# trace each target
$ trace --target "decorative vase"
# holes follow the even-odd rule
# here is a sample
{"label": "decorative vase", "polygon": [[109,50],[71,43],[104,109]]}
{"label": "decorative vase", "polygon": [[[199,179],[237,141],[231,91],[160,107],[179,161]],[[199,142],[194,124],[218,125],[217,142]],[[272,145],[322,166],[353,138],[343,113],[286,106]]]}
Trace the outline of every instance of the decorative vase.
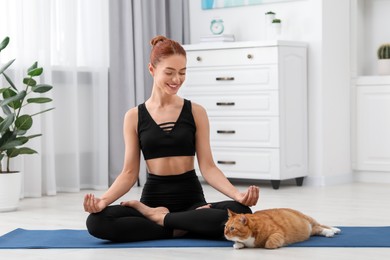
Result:
{"label": "decorative vase", "polygon": [[270,25],[275,18],[275,14],[273,13],[267,13],[266,12],[265,17],[266,26]]}
{"label": "decorative vase", "polygon": [[272,22],[275,18],[275,14],[273,13],[266,13],[265,16],[265,39],[268,40],[271,38],[272,38]]}
{"label": "decorative vase", "polygon": [[281,23],[272,23],[272,27],[274,35],[277,37],[281,34]]}
{"label": "decorative vase", "polygon": [[378,62],[378,74],[381,75],[390,75],[390,59],[379,59]]}
{"label": "decorative vase", "polygon": [[0,173],[0,212],[2,212],[13,211],[17,209],[19,205],[20,196],[21,192],[21,173],[19,172],[15,172],[13,173]]}

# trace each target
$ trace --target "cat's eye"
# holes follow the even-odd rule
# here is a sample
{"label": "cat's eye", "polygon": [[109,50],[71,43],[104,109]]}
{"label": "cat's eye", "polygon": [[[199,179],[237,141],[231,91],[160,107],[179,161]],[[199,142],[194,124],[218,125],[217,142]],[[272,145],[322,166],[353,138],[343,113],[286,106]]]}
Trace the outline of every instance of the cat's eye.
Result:
{"label": "cat's eye", "polygon": [[229,231],[230,229],[230,231],[234,231],[234,227],[230,227]]}

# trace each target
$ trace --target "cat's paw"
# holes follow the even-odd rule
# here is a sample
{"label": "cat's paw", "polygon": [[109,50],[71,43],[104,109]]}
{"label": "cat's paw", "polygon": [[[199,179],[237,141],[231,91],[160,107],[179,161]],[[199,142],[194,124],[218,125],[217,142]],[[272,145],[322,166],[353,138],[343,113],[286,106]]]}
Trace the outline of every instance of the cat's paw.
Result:
{"label": "cat's paw", "polygon": [[233,246],[234,249],[241,249],[245,247],[245,245],[244,244],[239,242],[235,242]]}
{"label": "cat's paw", "polygon": [[342,231],[340,229],[333,227],[329,228],[324,228],[321,233],[322,233],[323,236],[328,237],[332,237],[336,234],[338,234]]}
{"label": "cat's paw", "polygon": [[337,234],[341,233],[341,229],[335,227],[331,227],[331,229],[335,232],[333,233]]}

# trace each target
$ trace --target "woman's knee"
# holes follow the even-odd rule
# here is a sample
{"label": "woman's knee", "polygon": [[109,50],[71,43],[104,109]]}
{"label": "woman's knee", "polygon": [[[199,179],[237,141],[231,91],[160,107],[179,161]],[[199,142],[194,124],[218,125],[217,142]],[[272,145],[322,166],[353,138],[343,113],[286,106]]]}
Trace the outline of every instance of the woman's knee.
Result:
{"label": "woman's knee", "polygon": [[241,213],[245,214],[248,213],[252,213],[252,211],[250,208],[250,207],[244,205],[238,202],[234,201],[222,201],[224,202],[220,202],[213,204],[216,206],[214,206],[215,208],[224,209],[229,209],[234,212],[237,213]]}
{"label": "woman's knee", "polygon": [[252,213],[252,211],[249,207],[237,202],[234,203],[230,206],[228,208],[237,213],[244,213],[244,214],[248,213]]}
{"label": "woman's knee", "polygon": [[90,234],[95,237],[105,239],[104,232],[104,224],[102,220],[102,217],[98,214],[92,213],[94,214],[91,214],[87,217],[86,224],[87,229]]}

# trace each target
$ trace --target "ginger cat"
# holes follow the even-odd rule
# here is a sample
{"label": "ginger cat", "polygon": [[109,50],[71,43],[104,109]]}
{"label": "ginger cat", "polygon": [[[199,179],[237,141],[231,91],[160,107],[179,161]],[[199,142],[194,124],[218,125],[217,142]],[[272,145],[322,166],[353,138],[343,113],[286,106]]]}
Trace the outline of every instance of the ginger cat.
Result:
{"label": "ginger cat", "polygon": [[276,249],[290,244],[307,240],[310,236],[317,235],[328,237],[332,237],[341,232],[338,228],[322,225],[312,218],[296,210],[285,208],[271,209],[257,211],[252,214],[237,214],[228,209],[229,218],[225,226],[224,234],[227,239],[235,242],[233,246],[236,250],[245,247],[258,247],[270,249]]}

